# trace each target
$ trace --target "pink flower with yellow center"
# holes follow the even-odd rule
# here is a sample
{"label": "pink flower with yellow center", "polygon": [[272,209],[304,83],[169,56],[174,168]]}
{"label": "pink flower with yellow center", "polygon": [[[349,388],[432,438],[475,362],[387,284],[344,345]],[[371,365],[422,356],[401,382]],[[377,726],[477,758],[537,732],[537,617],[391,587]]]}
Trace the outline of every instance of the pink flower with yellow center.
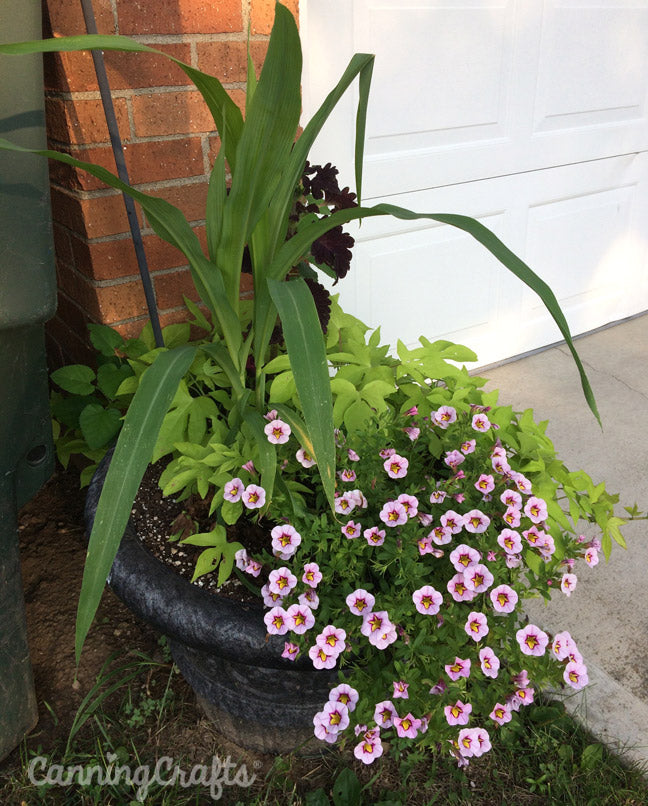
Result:
{"label": "pink flower with yellow center", "polygon": [[264,604],[268,607],[272,607],[276,605],[281,605],[284,598],[280,593],[270,591],[268,585],[266,584],[261,587],[261,592],[263,599]]}
{"label": "pink flower with yellow center", "polygon": [[495,654],[492,649],[488,647],[485,647],[480,650],[479,654],[481,670],[484,675],[493,679],[497,678],[499,673],[500,663],[499,659]]}
{"label": "pink flower with yellow center", "polygon": [[500,500],[507,508],[510,507],[520,509],[522,506],[522,497],[520,493],[516,490],[505,490],[500,496]]}
{"label": "pink flower with yellow center", "polygon": [[465,583],[468,589],[473,591],[477,594],[485,592],[493,584],[494,578],[491,572],[485,565],[479,563],[468,568],[463,572]]}
{"label": "pink flower with yellow center", "polygon": [[463,757],[467,758],[474,757],[479,757],[490,750],[492,746],[487,731],[482,728],[474,728],[470,729],[466,728],[459,731],[458,740],[459,751]]}
{"label": "pink flower with yellow center", "polygon": [[302,582],[314,589],[319,583],[322,580],[323,576],[319,569],[319,567],[317,563],[312,562],[305,565],[302,577]]}
{"label": "pink flower with yellow center", "polygon": [[444,545],[452,541],[452,532],[450,528],[441,525],[434,528],[427,536],[437,545]]}
{"label": "pink flower with yellow center", "polygon": [[403,506],[409,519],[416,517],[418,513],[418,499],[414,496],[406,494],[400,494],[396,501]]}
{"label": "pink flower with yellow center", "polygon": [[481,559],[480,552],[465,544],[459,544],[451,553],[449,558],[456,571],[461,572],[472,566],[477,565]]}
{"label": "pink flower with yellow center", "polygon": [[542,499],[532,495],[528,500],[524,507],[524,513],[533,523],[537,524],[546,520],[548,515],[547,506],[546,502]]}
{"label": "pink flower with yellow center", "polygon": [[338,702],[344,705],[348,708],[349,713],[353,712],[359,699],[359,692],[348,684],[342,683],[333,688],[329,693],[329,702]]}
{"label": "pink flower with yellow center", "polygon": [[387,611],[377,611],[366,614],[363,614],[363,623],[361,629],[361,633],[366,636],[379,632],[386,628],[387,624],[389,621]]}
{"label": "pink flower with yellow center", "polygon": [[527,687],[516,690],[514,695],[522,706],[527,706],[532,704],[534,700],[534,689],[530,687]]}
{"label": "pink flower with yellow center", "polygon": [[418,550],[420,555],[430,554],[434,551],[431,538],[429,534],[428,536],[420,538],[417,541]]}
{"label": "pink flower with yellow center", "polygon": [[290,642],[285,642],[283,651],[281,657],[289,660],[294,661],[299,653],[300,650],[298,645]]}
{"label": "pink flower with yellow center", "polygon": [[522,540],[520,534],[512,528],[504,528],[497,539],[498,544],[502,547],[507,554],[516,554],[522,552]]}
{"label": "pink flower with yellow center", "polygon": [[453,535],[460,533],[464,525],[463,516],[452,510],[447,510],[440,518],[441,525],[450,530]]}
{"label": "pink flower with yellow center", "polygon": [[356,480],[356,472],[352,469],[346,469],[339,472],[339,478],[344,482],[352,482]]}
{"label": "pink flower with yellow center", "polygon": [[297,579],[287,567],[271,570],[268,579],[268,586],[270,591],[277,593],[283,596],[287,595],[297,584]]}
{"label": "pink flower with yellow center", "polygon": [[416,738],[419,729],[421,725],[421,719],[415,719],[411,713],[408,713],[405,717],[401,718],[397,717],[394,718],[394,726],[399,737],[404,738]]}
{"label": "pink flower with yellow center", "polygon": [[403,430],[412,442],[416,441],[420,435],[420,428],[416,427],[404,427]]}
{"label": "pink flower with yellow center", "polygon": [[349,724],[349,712],[347,706],[339,702],[334,702],[328,701],[324,706],[322,710],[322,721],[330,731],[343,731]]}
{"label": "pink flower with yellow center", "polygon": [[446,452],[444,459],[444,463],[454,471],[459,465],[465,461],[465,456],[460,451],[454,450]]}
{"label": "pink flower with yellow center", "polygon": [[269,442],[273,444],[283,444],[287,442],[290,436],[291,432],[290,426],[279,419],[275,419],[267,423],[267,424],[264,428],[264,432]]}
{"label": "pink flower with yellow center", "polygon": [[349,461],[357,462],[361,460],[358,454],[353,450],[349,448],[347,452],[348,457]]}
{"label": "pink flower with yellow center", "polygon": [[464,703],[458,699],[454,705],[449,705],[444,707],[444,714],[449,725],[467,725],[473,708],[470,703]]}
{"label": "pink flower with yellow center", "polygon": [[344,494],[335,498],[334,506],[335,512],[341,514],[345,514],[349,513],[353,510],[355,506],[355,502],[352,498],[348,492]]}
{"label": "pink flower with yellow center", "polygon": [[286,612],[282,606],[275,606],[264,615],[264,621],[266,625],[268,633],[271,635],[283,635],[288,632],[289,627],[289,623]]}
{"label": "pink flower with yellow center", "polygon": [[297,634],[303,634],[308,630],[312,628],[315,622],[315,618],[310,608],[306,605],[292,604],[286,609],[286,616],[288,620],[290,630]]}
{"label": "pink flower with yellow center", "polygon": [[518,601],[518,594],[509,586],[505,584],[501,584],[490,591],[490,598],[496,612],[509,614],[514,611]]}
{"label": "pink flower with yellow center", "polygon": [[346,632],[343,628],[338,628],[329,623],[316,638],[316,645],[326,650],[326,652],[335,654],[336,658],[346,647]]}
{"label": "pink flower with yellow center", "polygon": [[463,525],[466,531],[470,533],[475,533],[479,534],[485,532],[490,523],[490,518],[476,508],[463,515]]}
{"label": "pink flower with yellow center", "polygon": [[589,680],[586,666],[581,661],[571,661],[566,664],[563,675],[565,682],[574,689],[579,690],[588,684]]}
{"label": "pink flower with yellow center", "polygon": [[374,720],[380,728],[388,728],[392,726],[394,718],[398,716],[396,709],[391,701],[387,700],[376,704],[374,712]]}
{"label": "pink flower with yellow center", "polygon": [[375,526],[368,529],[365,529],[363,533],[366,540],[369,545],[378,546],[383,544],[386,536],[385,530],[382,530]]}
{"label": "pink flower with yellow center", "polygon": [[349,520],[341,529],[342,534],[349,539],[355,539],[360,535],[361,531],[361,524],[353,521]]}
{"label": "pink flower with yellow center", "polygon": [[408,692],[408,686],[409,684],[404,681],[401,680],[393,682],[393,698],[402,698],[406,699],[409,697]]}
{"label": "pink flower with yellow center", "polygon": [[442,594],[440,593],[431,586],[426,585],[412,593],[412,598],[418,612],[427,615],[434,615],[438,613],[443,600]]}
{"label": "pink flower with yellow center", "polygon": [[319,605],[319,598],[315,590],[311,589],[307,589],[306,591],[298,596],[298,603],[304,605],[304,604],[308,605],[312,609],[316,609]]}
{"label": "pink flower with yellow center", "polygon": [[363,589],[356,589],[355,591],[347,596],[345,601],[352,614],[363,616],[367,613],[371,613],[373,607],[375,603],[375,597],[370,593]]}
{"label": "pink flower with yellow center", "polygon": [[481,474],[478,479],[474,486],[478,491],[484,494],[488,494],[494,489],[495,485],[494,480],[492,475],[488,474]]}
{"label": "pink flower with yellow center", "polygon": [[408,519],[407,514],[403,505],[396,501],[390,501],[384,505],[379,514],[380,519],[389,527],[392,528],[402,525],[407,522]]}
{"label": "pink flower with yellow center", "polygon": [[435,490],[431,493],[429,501],[433,504],[442,503],[446,497],[447,493],[443,490]]}
{"label": "pink flower with yellow center", "polygon": [[487,618],[483,613],[472,611],[469,615],[464,628],[466,634],[476,642],[480,640],[490,631],[487,622]]}
{"label": "pink flower with yellow center", "polygon": [[240,500],[244,491],[244,485],[240,478],[237,477],[232,479],[224,485],[224,499],[230,502],[235,503]]}
{"label": "pink flower with yellow center", "polygon": [[460,447],[462,452],[466,455],[468,455],[474,452],[476,448],[476,440],[472,439],[466,441],[462,443]]}
{"label": "pink flower with yellow center", "polygon": [[508,723],[512,718],[511,708],[507,705],[497,702],[489,715],[497,724],[502,725]]}
{"label": "pink flower with yellow center", "polygon": [[532,487],[531,483],[523,474],[518,472],[515,472],[510,474],[511,479],[513,480],[519,492],[523,494],[530,494],[532,491]]}
{"label": "pink flower with yellow center", "polygon": [[523,654],[534,656],[543,656],[548,642],[548,638],[547,634],[534,624],[529,624],[516,632],[516,638]]}
{"label": "pink flower with yellow center", "polygon": [[537,526],[534,526],[529,529],[522,532],[523,537],[526,539],[529,544],[533,546],[538,545],[542,545],[544,541],[546,534],[544,531],[540,530]]}
{"label": "pink flower with yellow center", "polygon": [[256,578],[259,576],[262,569],[261,563],[254,559],[250,559],[244,569],[243,568],[244,572]]}
{"label": "pink flower with yellow center", "polygon": [[459,572],[447,582],[447,589],[453,599],[458,602],[468,602],[473,600],[476,595],[473,591],[468,589],[464,580],[463,572]]}
{"label": "pink flower with yellow center", "polygon": [[471,427],[475,430],[479,432],[485,432],[491,427],[491,423],[486,415],[482,413],[478,413],[473,416],[471,423]]}
{"label": "pink flower with yellow center", "polygon": [[470,677],[471,663],[470,659],[461,659],[457,656],[453,663],[444,665],[445,671],[452,681],[456,681],[462,677],[466,678]]}
{"label": "pink flower with yellow center", "polygon": [[599,560],[598,552],[596,548],[591,547],[586,550],[584,557],[586,562],[590,567],[594,567],[598,564]]}
{"label": "pink flower with yellow center", "polygon": [[397,640],[398,635],[395,626],[389,622],[379,631],[370,634],[368,638],[369,642],[378,649],[383,650]]}
{"label": "pink flower with yellow center", "polygon": [[562,591],[565,595],[569,597],[574,590],[576,586],[577,582],[577,575],[570,573],[565,573],[562,578],[560,587]]}
{"label": "pink flower with yellow center", "polygon": [[335,667],[339,654],[327,651],[325,648],[315,643],[309,650],[309,655],[315,669],[331,669]]}
{"label": "pink flower with yellow center", "polygon": [[379,737],[366,738],[367,734],[366,733],[362,740],[354,749],[354,757],[366,764],[371,764],[374,760],[382,755],[383,751],[383,747]]}
{"label": "pink flower with yellow center", "polygon": [[406,458],[402,457],[395,453],[386,459],[383,466],[389,477],[393,479],[397,479],[404,478],[407,474],[409,462]]}
{"label": "pink flower with yellow center", "polygon": [[521,522],[521,514],[519,509],[515,507],[508,507],[503,516],[504,521],[508,524],[509,527],[514,528],[518,527]]}
{"label": "pink flower with yellow center", "polygon": [[439,408],[434,414],[434,423],[444,429],[447,429],[449,425],[455,422],[457,418],[456,410],[453,407],[444,405]]}
{"label": "pink flower with yellow center", "polygon": [[304,449],[305,448],[300,448],[296,453],[296,459],[304,468],[308,468],[313,467],[316,463],[314,459],[309,452]]}
{"label": "pink flower with yellow center", "polygon": [[242,499],[246,508],[251,509],[256,509],[264,506],[266,498],[266,494],[265,489],[257,485],[251,484],[247,486],[242,494]]}
{"label": "pink flower with yellow center", "polygon": [[285,525],[277,525],[271,531],[271,543],[274,554],[280,556],[281,559],[286,560],[290,558],[295,552],[302,540],[301,536],[293,526],[287,524]]}

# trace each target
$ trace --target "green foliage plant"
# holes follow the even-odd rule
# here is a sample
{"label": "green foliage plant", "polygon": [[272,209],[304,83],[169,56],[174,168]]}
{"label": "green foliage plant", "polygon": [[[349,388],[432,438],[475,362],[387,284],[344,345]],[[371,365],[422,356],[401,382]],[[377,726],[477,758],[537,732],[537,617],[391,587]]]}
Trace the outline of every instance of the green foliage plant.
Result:
{"label": "green foliage plant", "polygon": [[[355,219],[388,215],[407,220],[425,218],[466,231],[540,296],[560,329],[575,359],[588,403],[596,415],[593,396],[560,307],[548,286],[489,230],[472,218],[455,214],[417,213],[392,205],[361,205],[363,143],[373,55],[356,54],[316,113],[299,134],[302,55],[297,27],[288,9],[278,2],[267,55],[258,81],[249,58],[245,118],[217,79],[169,56],[193,82],[209,108],[220,137],[220,149],[211,172],[206,207],[207,255],[183,214],[165,200],[128,186],[104,168],[56,151],[40,150],[30,152],[79,168],[137,200],[154,232],[185,254],[197,290],[212,319],[204,339],[149,350],[147,355],[132,356],[132,344],[124,351],[130,370],[104,363],[95,377],[80,378],[89,399],[97,392],[115,395],[128,404],[91,533],[78,611],[75,653],[80,654],[145,469],[160,450],[161,433],[177,437],[167,413],[175,412],[175,423],[184,422],[187,407],[206,406],[186,416],[193,423],[211,420],[212,436],[196,442],[197,449],[185,452],[186,462],[205,462],[214,453],[249,451],[257,457],[256,465],[266,496],[257,514],[267,515],[278,485],[276,450],[265,438],[263,414],[269,409],[268,379],[278,355],[271,345],[278,318],[282,326],[288,364],[295,390],[290,402],[284,404],[280,414],[317,465],[324,500],[332,511],[335,493],[334,417],[357,423],[369,409],[382,408],[383,382],[359,359],[349,360],[331,384],[325,342],[306,278],[294,274],[319,237]],[[355,130],[356,190],[359,205],[336,209],[328,215],[305,214],[295,226],[292,211],[311,145],[340,98],[357,77],[360,86]],[[89,35],[0,45],[0,55],[96,49],[156,53],[156,49],[122,36]],[[117,427],[117,407],[103,405],[87,402],[80,426],[90,452]],[[214,404],[192,404],[188,378],[199,376],[205,363],[219,387]],[[255,291],[252,309],[240,299],[240,280],[247,249]],[[357,372],[368,379],[357,396],[348,385]],[[26,150],[0,139],[0,147],[18,152]]]}

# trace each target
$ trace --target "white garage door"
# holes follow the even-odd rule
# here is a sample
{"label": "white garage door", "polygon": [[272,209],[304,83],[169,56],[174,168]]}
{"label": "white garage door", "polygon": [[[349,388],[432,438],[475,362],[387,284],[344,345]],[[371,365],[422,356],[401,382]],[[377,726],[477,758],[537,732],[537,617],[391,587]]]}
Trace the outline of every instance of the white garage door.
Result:
{"label": "white garage door", "polygon": [[[304,112],[307,120],[333,85],[353,52],[373,52],[376,57],[369,112],[363,194],[365,202],[387,201],[420,211],[464,213],[479,218],[553,287],[575,335],[648,308],[648,0],[347,0],[300,0],[301,29],[304,52]],[[447,226],[372,218],[356,231],[354,270],[340,286],[342,305],[373,326],[382,325],[384,340],[414,345],[421,334],[465,343],[477,351],[482,366],[556,341],[560,333],[534,295],[468,237]],[[345,184],[353,184],[353,128],[356,98],[350,96],[324,131],[313,154],[317,161],[336,162]]]}

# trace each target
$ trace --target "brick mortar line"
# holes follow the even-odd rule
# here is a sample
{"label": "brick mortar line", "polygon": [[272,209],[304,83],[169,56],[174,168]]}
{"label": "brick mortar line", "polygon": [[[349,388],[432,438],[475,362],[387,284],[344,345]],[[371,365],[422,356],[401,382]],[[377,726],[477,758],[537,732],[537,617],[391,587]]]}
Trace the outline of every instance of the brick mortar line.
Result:
{"label": "brick mortar line", "polygon": [[[208,176],[195,176],[189,177],[185,180],[181,179],[159,180],[155,182],[132,184],[133,189],[148,193],[169,188],[184,187],[191,185],[208,184]],[[50,181],[50,187],[59,190],[76,199],[89,200],[96,198],[106,197],[121,194],[121,191],[111,188],[100,188],[93,190],[86,190],[69,188],[54,181]],[[199,221],[205,219],[196,219]]]}
{"label": "brick mortar line", "polygon": [[[128,98],[135,96],[189,92],[199,92],[194,84],[164,85],[145,87],[118,89],[111,89],[111,95],[113,99]],[[47,99],[68,101],[101,100],[100,90],[74,91],[46,90],[45,95]],[[240,89],[245,90],[245,82],[221,82],[225,90]]]}
{"label": "brick mortar line", "polygon": [[[210,136],[217,135],[217,129],[212,130],[214,131],[173,134],[141,136],[122,140],[125,149],[131,145],[143,143],[168,142],[181,140],[189,138],[196,139],[206,136]],[[110,141],[97,141],[90,143],[67,143],[53,138],[49,138],[50,142],[55,146],[62,149],[71,148],[81,151],[105,146],[110,147]]]}

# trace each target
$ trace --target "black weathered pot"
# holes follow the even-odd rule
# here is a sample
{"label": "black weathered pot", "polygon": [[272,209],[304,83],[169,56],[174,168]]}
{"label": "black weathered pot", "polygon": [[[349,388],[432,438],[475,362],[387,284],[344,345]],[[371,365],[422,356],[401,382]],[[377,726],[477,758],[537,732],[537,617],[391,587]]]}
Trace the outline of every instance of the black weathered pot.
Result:
{"label": "black weathered pot", "polygon": [[[261,603],[242,603],[211,593],[191,583],[152,555],[142,544],[129,521],[108,579],[109,586],[134,614],[168,638],[173,658],[185,678],[194,689],[200,702],[220,733],[240,746],[268,753],[290,752],[309,740],[310,750],[315,748],[312,718],[328,699],[328,692],[338,678],[335,672],[316,671],[306,656],[293,662],[281,659],[284,639],[266,634]],[[86,500],[85,518],[88,535],[91,530],[99,497],[109,465],[108,455],[99,466],[90,484]]]}

